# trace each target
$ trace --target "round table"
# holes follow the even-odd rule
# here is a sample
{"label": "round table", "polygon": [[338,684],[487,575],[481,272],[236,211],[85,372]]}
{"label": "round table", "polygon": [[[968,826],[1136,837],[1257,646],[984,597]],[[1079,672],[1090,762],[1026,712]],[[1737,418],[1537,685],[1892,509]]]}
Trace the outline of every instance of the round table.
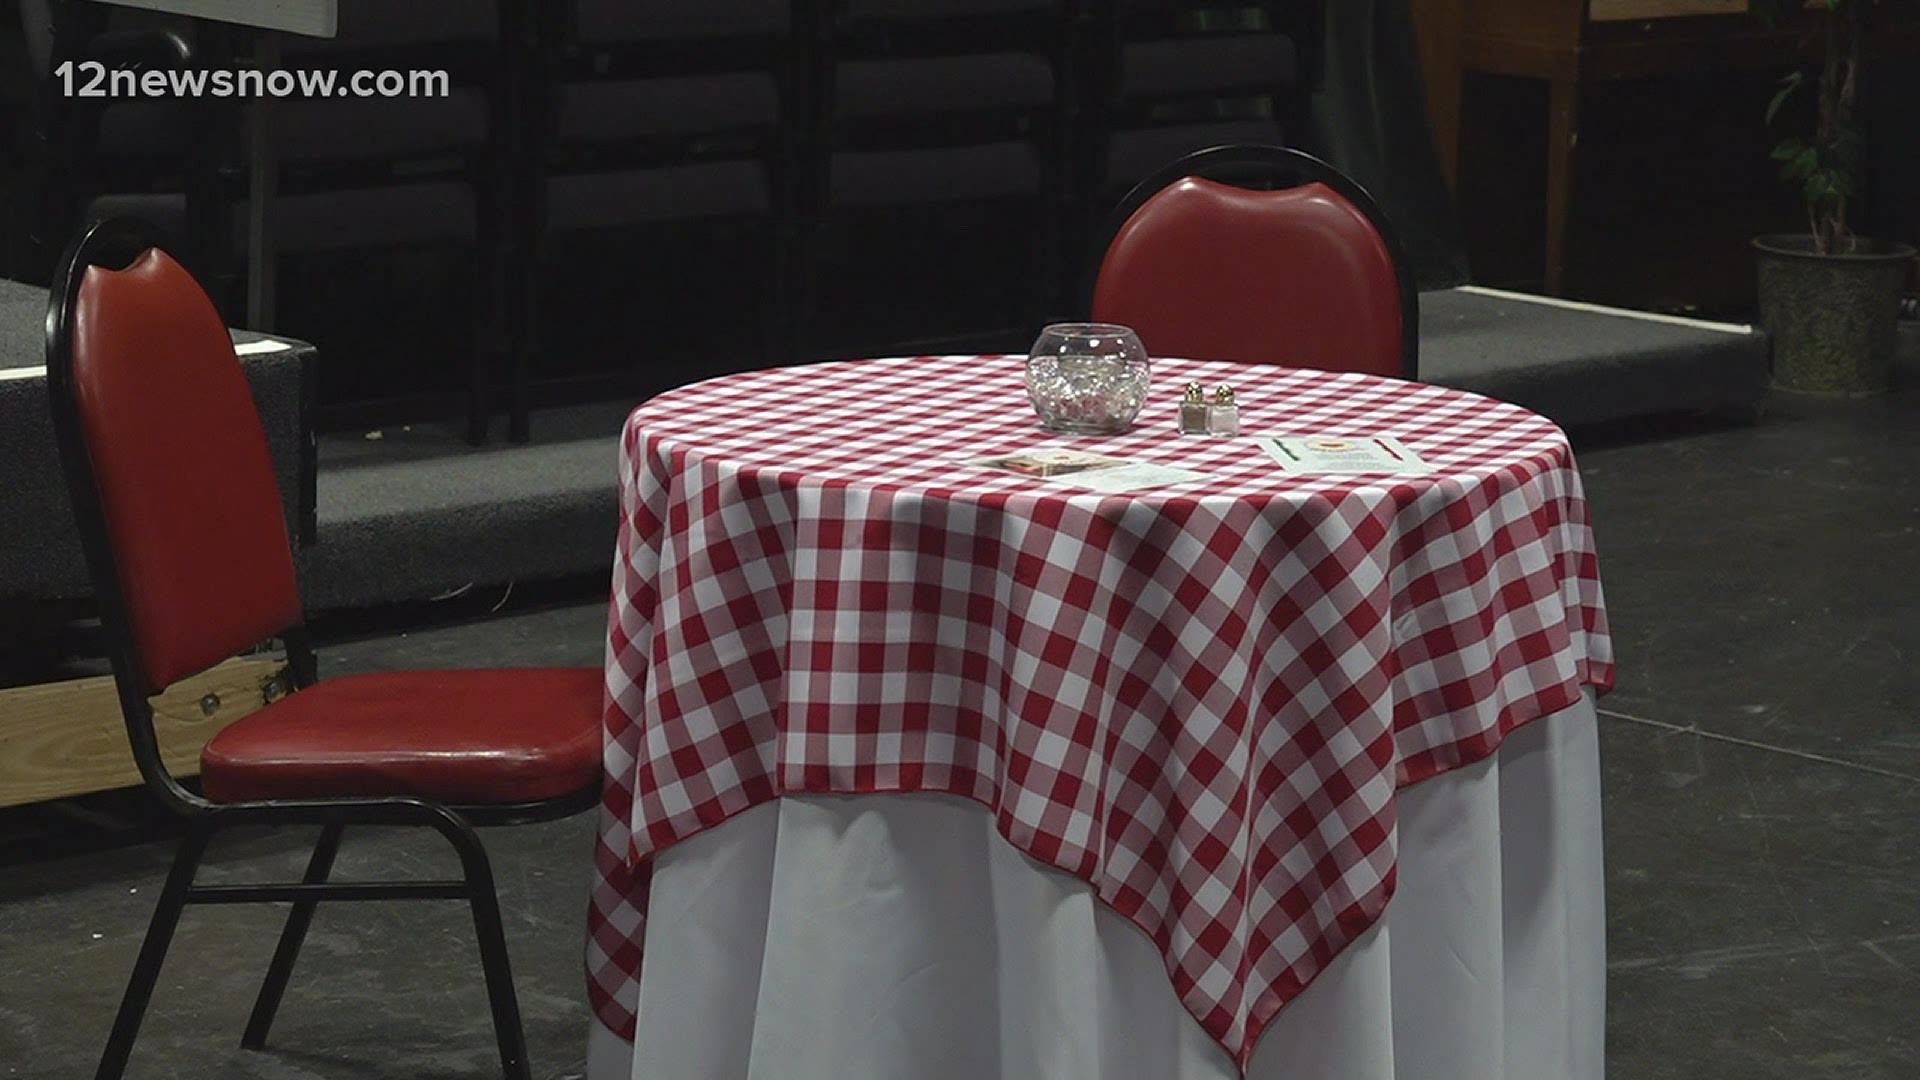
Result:
{"label": "round table", "polygon": [[[1019,1023],[1032,1046],[1097,1044],[1114,1023],[1057,1004],[1104,995],[1039,918],[1022,919],[998,887],[957,908],[940,900],[994,872],[937,885],[911,869],[931,845],[1022,863],[1032,878],[1099,901],[1085,926],[1130,923],[1135,941],[1090,953],[1102,972],[1146,947],[1202,1045],[1174,1055],[1259,1072],[1263,1034],[1350,945],[1377,951],[1400,869],[1402,790],[1444,773],[1467,777],[1418,823],[1447,865],[1494,867],[1557,897],[1545,932],[1565,939],[1540,973],[1492,960],[1504,980],[1552,982],[1577,1016],[1543,1017],[1524,999],[1413,1005],[1412,991],[1381,986],[1344,1021],[1388,1049],[1355,1045],[1329,1075],[1390,1077],[1403,997],[1430,1022],[1557,1024],[1567,1035],[1465,1031],[1460,1069],[1547,1067],[1567,1077],[1598,1069],[1598,833],[1590,693],[1611,685],[1611,653],[1585,501],[1565,435],[1542,417],[1468,393],[1368,376],[1210,362],[1156,360],[1154,396],[1128,435],[1075,439],[1041,431],[1025,401],[1019,357],[866,360],[747,373],[681,388],[637,408],[622,438],[620,527],[609,628],[606,787],[587,949],[597,1075],[884,1075],[853,1046],[881,1047],[922,1076],[952,1035],[906,985],[941,986],[928,1001],[981,998],[980,973],[962,974],[965,939],[1013,934],[1019,956],[1060,956],[1014,982],[1052,981],[1048,1024]],[[1252,435],[1393,436],[1434,468],[1431,475],[1299,476],[1282,471]],[[1192,469],[1198,480],[1108,495],[969,463],[1063,443],[1112,458]],[[1181,385],[1234,386],[1246,438],[1179,436],[1174,423]],[[656,868],[694,843],[693,877],[741,902],[682,906],[673,929],[648,920]],[[958,953],[938,963],[908,947],[892,972],[873,966],[877,946],[965,924]],[[827,993],[765,996],[776,952],[792,943]],[[870,1039],[850,1039],[829,1003],[889,982]],[[1500,792],[1508,734],[1546,716],[1567,730],[1539,734],[1511,798]],[[706,945],[675,951],[707,962],[665,974],[649,959],[669,932]],[[892,811],[854,795],[913,795],[959,817],[913,823],[932,806]],[[1448,925],[1421,926],[1429,951],[1448,951]],[[1501,832],[1528,833],[1538,842],[1507,851]],[[1474,905],[1422,903],[1448,919]],[[1521,903],[1495,880],[1494,906]],[[1045,1075],[1082,1075],[1055,1061]]]}

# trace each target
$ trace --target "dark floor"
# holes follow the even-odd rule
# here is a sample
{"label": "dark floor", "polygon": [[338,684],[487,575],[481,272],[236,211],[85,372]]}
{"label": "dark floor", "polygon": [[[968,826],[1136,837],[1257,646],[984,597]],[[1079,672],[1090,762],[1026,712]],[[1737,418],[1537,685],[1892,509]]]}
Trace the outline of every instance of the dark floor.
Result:
{"label": "dark floor", "polygon": [[[1920,1077],[1920,719],[1913,712],[1920,681],[1920,579],[1904,561],[1920,549],[1920,382],[1889,399],[1851,404],[1780,404],[1759,428],[1644,429],[1584,439],[1581,461],[1594,507],[1622,679],[1603,707],[1609,873],[1611,1076],[1633,1080],[1871,1079]],[[240,1052],[236,1040],[278,924],[273,909],[190,909],[134,1059],[135,1077],[442,1078],[489,1075],[492,1055],[470,926],[457,906],[375,905],[322,910],[268,1054]],[[103,842],[139,804],[122,796],[0,814],[0,1076],[75,1077],[90,1072],[165,867],[169,844],[135,837]],[[590,820],[494,833],[504,903],[538,1076],[578,1076],[586,1027],[579,964]],[[604,609],[589,603],[508,613],[484,623],[337,643],[325,652],[325,670],[339,672],[401,665],[599,662]],[[448,865],[446,853],[413,837],[350,835],[346,858],[368,873]],[[237,836],[215,852],[220,874],[297,869],[303,836]]]}
{"label": "dark floor", "polygon": [[1619,689],[1602,703],[1610,925],[1610,1060],[1615,1076],[1644,1080],[1769,1077],[1913,1078],[1920,1070],[1920,780],[1920,578],[1905,561],[1920,551],[1920,388],[1885,400],[1845,405],[1780,405],[1763,426],[1583,452],[1621,673]]}

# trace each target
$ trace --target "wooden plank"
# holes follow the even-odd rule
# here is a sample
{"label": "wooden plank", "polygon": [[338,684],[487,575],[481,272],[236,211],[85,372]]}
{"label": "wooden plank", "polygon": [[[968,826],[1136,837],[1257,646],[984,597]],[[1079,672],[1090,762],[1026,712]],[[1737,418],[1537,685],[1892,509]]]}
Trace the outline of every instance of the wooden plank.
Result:
{"label": "wooden plank", "polygon": [[[337,29],[337,0],[100,0],[108,3],[195,17],[257,28],[286,31],[309,36],[334,37]],[[396,3],[408,0],[387,0]]]}
{"label": "wooden plank", "polygon": [[1749,0],[1590,0],[1589,18],[1596,22],[1636,20],[1713,15],[1743,14],[1750,10]]}
{"label": "wooden plank", "polygon": [[1463,11],[1463,28],[1467,34],[1521,41],[1540,46],[1575,49],[1580,43],[1585,10],[1584,0],[1468,0]]}
{"label": "wooden plank", "polygon": [[1427,104],[1444,175],[1450,187],[1457,182],[1460,112],[1462,89],[1461,39],[1466,0],[1415,0],[1413,15],[1427,94]]}
{"label": "wooden plank", "polygon": [[[135,785],[141,781],[130,750],[112,677],[103,676],[0,690],[0,808]],[[260,708],[285,689],[285,662],[278,658],[235,659],[174,686],[154,700],[156,732],[164,760],[177,776],[197,775],[201,748],[221,729]]]}
{"label": "wooden plank", "polygon": [[1577,77],[1582,55],[1579,49],[1528,41],[1466,34],[1460,42],[1460,62],[1464,71],[1542,79],[1552,79],[1570,73]]}
{"label": "wooden plank", "polygon": [[[1821,54],[1818,39],[1789,28],[1724,34],[1707,34],[1674,38],[1654,37],[1592,43],[1585,51],[1583,77],[1595,80],[1625,80],[1651,78],[1680,72],[1780,70],[1797,64],[1817,63]],[[1880,60],[1903,59],[1920,55],[1920,20],[1905,22],[1888,19],[1876,27],[1869,54]]]}

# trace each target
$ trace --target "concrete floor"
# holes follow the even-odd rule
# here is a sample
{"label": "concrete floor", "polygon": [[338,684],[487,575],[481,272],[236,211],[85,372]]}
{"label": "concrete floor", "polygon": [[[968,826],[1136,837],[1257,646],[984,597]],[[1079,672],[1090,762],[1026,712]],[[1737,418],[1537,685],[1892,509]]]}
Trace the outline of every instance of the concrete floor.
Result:
{"label": "concrete floor", "polygon": [[[1920,1077],[1920,717],[1913,714],[1920,677],[1920,580],[1906,560],[1920,550],[1920,388],[1854,404],[1781,404],[1761,427],[1617,431],[1581,441],[1621,669],[1620,689],[1602,702],[1610,924],[1610,1075],[1631,1080],[1877,1079]],[[267,1054],[238,1051],[237,1039],[279,923],[274,908],[189,909],[134,1058],[132,1077],[445,1079],[490,1075],[493,1054],[470,925],[458,905],[323,906]],[[91,1072],[172,847],[137,797],[110,796],[0,814],[0,1077],[77,1077]],[[537,1076],[579,1076],[586,1020],[579,962],[591,821],[582,819],[490,834]],[[485,622],[336,643],[325,651],[323,673],[403,666],[599,662],[604,609],[599,601],[512,612]],[[422,872],[451,860],[423,837],[350,833],[341,873]],[[233,835],[211,857],[219,877],[299,870],[304,835]]]}

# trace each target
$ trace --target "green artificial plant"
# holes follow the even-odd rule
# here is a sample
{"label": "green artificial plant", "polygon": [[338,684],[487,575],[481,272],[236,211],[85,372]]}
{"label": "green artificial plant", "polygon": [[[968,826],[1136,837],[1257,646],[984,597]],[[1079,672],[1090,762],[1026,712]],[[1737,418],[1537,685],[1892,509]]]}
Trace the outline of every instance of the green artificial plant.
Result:
{"label": "green artificial plant", "polygon": [[[1852,234],[1848,224],[1848,201],[1856,196],[1864,146],[1857,116],[1872,9],[1879,0],[1755,0],[1755,11],[1772,21],[1802,7],[1815,22],[1824,46],[1817,83],[1818,101],[1817,123],[1812,138],[1787,137],[1773,150],[1773,158],[1782,164],[1782,179],[1802,190],[1816,253],[1829,254],[1851,250]],[[1804,72],[1797,71],[1786,78],[1767,111],[1769,124],[1806,80]]]}

